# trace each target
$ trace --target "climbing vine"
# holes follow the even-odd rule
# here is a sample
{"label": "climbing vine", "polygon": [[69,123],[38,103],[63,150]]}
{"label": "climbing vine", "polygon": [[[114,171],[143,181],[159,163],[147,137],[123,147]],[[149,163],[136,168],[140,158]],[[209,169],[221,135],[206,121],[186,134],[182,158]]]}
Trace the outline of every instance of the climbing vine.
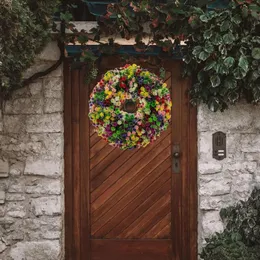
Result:
{"label": "climbing vine", "polygon": [[41,0],[37,1],[29,0],[14,0],[10,1],[5,1],[0,6],[0,19],[1,23],[0,30],[0,79],[2,90],[5,94],[10,90],[16,89],[22,85],[22,73],[31,66],[36,56],[44,47],[51,38],[51,32],[52,20],[50,19],[55,11],[59,3],[59,0]]}
{"label": "climbing vine", "polygon": [[210,238],[206,239],[206,244],[202,251],[201,257],[204,260],[255,260],[260,259],[260,189],[255,189],[248,200],[239,202],[237,205],[221,209],[220,215],[226,227],[222,233],[217,233]]}
{"label": "climbing vine", "polygon": [[[53,24],[53,14],[57,7],[63,7],[59,10],[61,22],[74,34],[59,37],[59,45],[62,50],[62,42],[82,45],[82,52],[79,57],[74,58],[87,64],[89,71],[89,81],[97,76],[97,62],[100,55],[115,54],[120,45],[116,43],[116,38],[121,37],[127,40],[131,38],[135,39],[134,49],[144,56],[155,45],[160,47],[161,51],[157,58],[157,63],[163,68],[164,59],[172,56],[173,51],[179,51],[184,58],[183,68],[184,76],[190,76],[193,80],[193,84],[190,89],[191,103],[196,104],[203,102],[207,104],[212,111],[223,110],[227,108],[229,104],[233,104],[244,97],[249,103],[260,103],[260,39],[259,35],[260,27],[260,0],[239,0],[223,1],[230,4],[223,9],[214,9],[207,3],[213,1],[166,1],[162,4],[152,0],[133,1],[123,0],[118,3],[108,4],[107,13],[98,19],[98,26],[90,31],[84,30],[78,31],[73,22],[71,11],[76,6],[65,1],[60,5],[59,0],[51,1],[13,0],[10,9],[10,4],[0,6],[0,18],[4,25],[0,29],[1,40],[0,60],[1,64],[0,71],[2,89],[11,90],[29,83],[31,81],[22,81],[22,72],[31,66],[36,55],[46,44],[50,37],[51,28]],[[90,41],[99,44],[98,53],[87,46]],[[104,34],[108,40],[103,40]],[[64,57],[60,57],[60,64]],[[181,45],[182,40],[186,45]]]}

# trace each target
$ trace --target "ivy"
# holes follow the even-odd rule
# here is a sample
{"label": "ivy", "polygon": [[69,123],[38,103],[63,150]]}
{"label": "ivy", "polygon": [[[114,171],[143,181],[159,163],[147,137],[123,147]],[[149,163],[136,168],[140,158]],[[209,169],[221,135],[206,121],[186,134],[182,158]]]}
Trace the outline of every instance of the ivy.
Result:
{"label": "ivy", "polygon": [[255,260],[260,259],[260,189],[255,189],[247,201],[242,201],[236,205],[221,210],[220,215],[226,227],[222,233],[216,233],[213,237],[206,239],[206,246],[202,249],[201,258],[204,260]]}
{"label": "ivy", "polygon": [[[260,23],[259,22],[259,12],[256,16],[256,12],[251,10],[252,6],[242,1],[238,4],[232,1],[228,9],[207,12],[200,9],[194,8],[192,12],[192,18],[189,22],[192,31],[189,33],[187,42],[189,59],[186,63],[185,74],[193,77],[193,82],[195,83],[191,89],[191,101],[195,104],[202,102],[206,103],[212,111],[223,110],[227,108],[229,104],[233,104],[244,97],[249,103],[259,103],[260,99],[260,81],[259,42]],[[254,5],[259,4],[256,0]]]}
{"label": "ivy", "polygon": [[1,23],[0,30],[0,81],[3,92],[5,93],[9,91],[20,87],[22,83],[22,73],[32,65],[36,56],[44,47],[51,38],[50,32],[51,34],[52,19],[49,18],[53,16],[55,9],[60,2],[57,0],[13,0],[6,4],[0,4],[0,19]]}

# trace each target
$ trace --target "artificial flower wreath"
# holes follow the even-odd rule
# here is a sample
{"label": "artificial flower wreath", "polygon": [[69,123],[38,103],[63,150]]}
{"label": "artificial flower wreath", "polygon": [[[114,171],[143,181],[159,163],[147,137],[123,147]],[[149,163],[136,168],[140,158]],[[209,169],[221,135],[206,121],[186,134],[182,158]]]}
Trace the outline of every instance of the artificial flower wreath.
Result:
{"label": "artificial flower wreath", "polygon": [[166,84],[154,74],[134,64],[111,70],[106,72],[103,77],[94,88],[90,96],[89,109],[89,116],[99,136],[100,136],[114,146],[125,149],[144,147],[155,140],[159,136],[162,131],[167,129],[171,115],[171,107],[172,105],[169,91]]}

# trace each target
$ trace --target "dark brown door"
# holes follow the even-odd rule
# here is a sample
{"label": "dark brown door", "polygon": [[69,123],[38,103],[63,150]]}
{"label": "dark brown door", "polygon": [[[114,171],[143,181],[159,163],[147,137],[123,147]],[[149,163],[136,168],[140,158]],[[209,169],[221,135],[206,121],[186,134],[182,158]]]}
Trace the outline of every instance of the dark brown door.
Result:
{"label": "dark brown door", "polygon": [[[96,134],[88,119],[88,99],[94,84],[86,85],[83,80],[86,75],[84,66],[76,70],[71,70],[69,60],[64,65],[65,91],[65,219],[66,260],[184,260],[197,260],[197,200],[196,163],[197,159],[196,138],[196,109],[189,104],[187,91],[190,82],[181,78],[181,64],[177,61],[166,62],[166,83],[171,90],[173,105],[171,126],[153,143],[144,148],[125,151],[110,146]],[[103,59],[100,65],[101,73],[121,65],[117,57]],[[174,149],[180,147],[180,168],[179,173],[174,164]],[[146,68],[153,69],[145,64],[141,65]]]}

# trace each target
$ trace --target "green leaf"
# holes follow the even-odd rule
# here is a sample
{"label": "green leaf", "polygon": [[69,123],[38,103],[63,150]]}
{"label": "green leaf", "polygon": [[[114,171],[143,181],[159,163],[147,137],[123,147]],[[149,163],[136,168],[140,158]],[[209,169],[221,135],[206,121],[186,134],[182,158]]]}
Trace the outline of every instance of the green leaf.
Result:
{"label": "green leaf", "polygon": [[236,79],[230,76],[226,78],[224,82],[224,84],[225,88],[229,89],[233,89],[237,87],[237,83]]}
{"label": "green leaf", "polygon": [[211,41],[214,45],[218,45],[222,43],[222,38],[220,34],[218,33],[214,33],[212,37],[211,36]]}
{"label": "green leaf", "polygon": [[238,67],[239,68],[236,68],[233,72],[234,77],[237,79],[242,79],[246,76],[247,72],[246,72],[242,69]]}
{"label": "green leaf", "polygon": [[215,67],[216,63],[216,61],[212,61],[208,62],[204,68],[204,71],[208,71]]}
{"label": "green leaf", "polygon": [[233,18],[232,16],[232,21],[236,24],[238,25],[239,24],[242,22],[242,17],[238,14],[236,14]]}
{"label": "green leaf", "polygon": [[231,25],[230,21],[226,20],[225,21],[224,20],[220,26],[220,30],[221,32],[228,31],[230,29]]}
{"label": "green leaf", "polygon": [[203,50],[201,46],[197,46],[193,48],[192,54],[196,57],[198,57],[202,50]]}
{"label": "green leaf", "polygon": [[206,42],[204,50],[208,53],[210,54],[214,51],[214,47],[211,43],[207,42]]}
{"label": "green leaf", "polygon": [[208,21],[208,17],[204,14],[200,16],[200,20],[203,22],[207,23]]}
{"label": "green leaf", "polygon": [[210,77],[211,84],[213,88],[214,88],[220,85],[221,81],[220,77],[218,75],[214,75]]}
{"label": "green leaf", "polygon": [[[218,111],[220,107],[219,100],[215,97],[214,97],[210,99],[208,103],[208,108],[213,112],[214,112]],[[212,245],[211,245],[214,249],[216,246]]]}
{"label": "green leaf", "polygon": [[234,64],[235,63],[235,59],[232,57],[227,57],[224,61],[224,63],[227,68],[231,68]]}
{"label": "green leaf", "polygon": [[212,37],[213,33],[211,29],[207,29],[209,30],[206,30],[203,34],[204,39],[210,39]]}
{"label": "green leaf", "polygon": [[203,61],[205,61],[210,55],[210,53],[203,51],[199,54],[199,59]]}
{"label": "green leaf", "polygon": [[239,61],[238,66],[243,69],[243,70],[247,72],[249,67],[249,64],[247,58],[245,56],[241,56],[239,59]]}
{"label": "green leaf", "polygon": [[260,48],[254,48],[252,51],[252,57],[257,60],[259,60],[260,58]]}
{"label": "green leaf", "polygon": [[234,35],[232,33],[228,33],[223,36],[223,40],[225,44],[232,44],[235,39]]}

